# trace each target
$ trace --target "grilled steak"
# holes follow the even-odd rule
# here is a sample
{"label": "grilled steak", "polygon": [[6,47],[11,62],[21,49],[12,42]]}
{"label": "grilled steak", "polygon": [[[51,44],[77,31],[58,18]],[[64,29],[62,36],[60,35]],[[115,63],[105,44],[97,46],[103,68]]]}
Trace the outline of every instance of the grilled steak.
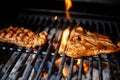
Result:
{"label": "grilled steak", "polygon": [[78,28],[73,29],[71,32],[70,38],[69,38],[67,43],[66,52],[65,52],[67,56],[69,56],[75,58],[79,58],[85,56],[92,56],[100,54],[107,54],[116,52],[120,50],[120,48],[111,41],[109,37],[98,33],[94,33],[86,30],[81,27],[76,27]]}
{"label": "grilled steak", "polygon": [[42,46],[44,43],[45,45],[45,43],[47,39],[48,34],[44,31],[39,33],[40,34],[35,33],[28,29],[23,27],[16,27],[10,26],[10,27],[2,29],[1,31],[0,29],[0,41],[3,42],[11,43],[16,45],[28,48],[32,48],[30,47],[35,48],[37,46]]}

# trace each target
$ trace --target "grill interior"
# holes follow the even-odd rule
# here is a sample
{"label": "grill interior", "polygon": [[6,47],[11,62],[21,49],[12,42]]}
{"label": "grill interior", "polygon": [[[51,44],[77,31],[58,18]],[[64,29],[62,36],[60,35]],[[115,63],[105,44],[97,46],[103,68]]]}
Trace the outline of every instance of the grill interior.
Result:
{"label": "grill interior", "polygon": [[[30,79],[30,80],[34,79],[35,80],[63,80],[67,79],[68,80],[96,80],[119,80],[120,70],[119,53],[112,54],[106,55],[101,55],[89,57],[86,57],[80,58],[80,63],[75,72],[73,68],[73,67],[76,63],[76,59],[71,58],[65,55],[65,54],[60,55],[59,56],[58,51],[61,41],[62,34],[65,28],[66,29],[70,25],[71,29],[75,27],[78,22],[84,28],[89,30],[93,32],[97,32],[106,35],[110,36],[110,37],[114,43],[117,43],[120,37],[120,27],[119,29],[120,24],[119,20],[114,18],[115,17],[102,16],[87,14],[75,13],[71,13],[72,18],[70,23],[67,21],[64,15],[64,12],[58,11],[49,11],[34,9],[25,9],[22,11],[16,16],[6,25],[1,28],[1,29],[9,25],[20,26],[22,26],[28,28],[33,31],[38,33],[44,30],[48,32],[49,33],[48,40],[49,43],[46,43],[45,46],[41,47],[37,47],[36,49],[28,49],[23,47],[19,47],[15,45],[0,42],[0,76],[1,80],[7,80],[5,79],[11,80],[15,80],[19,79],[24,80]],[[62,71],[64,67],[67,64],[69,68],[67,77],[64,77]],[[88,73],[86,73],[85,74],[83,62],[85,61],[89,62],[88,63],[89,69]],[[56,60],[58,59],[61,58],[62,60],[60,64],[59,69],[56,66]],[[54,19],[55,16],[59,16],[57,20]],[[47,77],[43,77],[45,73],[46,74],[47,72]]]}

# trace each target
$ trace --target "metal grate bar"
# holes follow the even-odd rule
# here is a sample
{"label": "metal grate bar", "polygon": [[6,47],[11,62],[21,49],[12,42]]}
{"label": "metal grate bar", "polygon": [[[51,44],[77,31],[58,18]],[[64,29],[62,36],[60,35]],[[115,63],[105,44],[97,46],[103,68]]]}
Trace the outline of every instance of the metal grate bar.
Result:
{"label": "metal grate bar", "polygon": [[38,80],[40,75],[42,71],[43,66],[45,65],[45,61],[46,61],[48,56],[50,52],[51,46],[52,48],[52,43],[56,33],[58,28],[58,26],[57,26],[54,34],[53,35],[51,41],[50,39],[50,43],[47,49],[46,54],[38,70],[37,74],[35,78],[35,80]]}
{"label": "metal grate bar", "polygon": [[58,70],[58,74],[56,78],[58,80],[60,80],[62,76],[62,71],[64,66],[65,58],[65,54],[62,55],[62,60],[59,71]]}
{"label": "metal grate bar", "polygon": [[71,80],[72,74],[73,72],[73,68],[74,60],[75,59],[71,58],[69,70],[68,76],[67,80]]}
{"label": "metal grate bar", "polygon": [[[103,80],[102,71],[102,66],[101,59],[101,55],[99,55],[98,58],[98,65],[99,73],[98,71],[99,76],[99,80]],[[96,28],[97,26],[96,31],[99,31],[99,27],[101,28],[100,24],[99,26],[97,22],[96,24]],[[104,27],[104,31],[105,33],[105,29]]]}
{"label": "metal grate bar", "polygon": [[21,54],[21,52],[14,52],[10,59],[9,60],[6,64],[4,68],[3,68],[1,73],[3,73],[2,78],[1,76],[1,80],[5,80],[7,78],[15,64],[16,64],[16,62],[19,58]]}
{"label": "metal grate bar", "polygon": [[98,66],[99,70],[99,80],[103,80],[102,69],[101,56],[100,54],[98,60],[98,64],[99,68]]}
{"label": "metal grate bar", "polygon": [[55,64],[55,59],[56,59],[59,48],[60,44],[59,44],[55,52],[54,53],[54,57],[52,58],[52,62],[50,67],[48,73],[46,80],[49,80],[51,73],[52,75],[53,65],[55,65],[54,62]]}
{"label": "metal grate bar", "polygon": [[83,63],[82,65],[83,61],[83,58],[80,58],[80,62],[78,74],[78,80],[82,80],[82,76],[83,68]]}
{"label": "metal grate bar", "polygon": [[89,62],[90,70],[89,69],[90,73],[89,76],[90,74],[89,80],[92,80],[93,78],[93,68],[92,64],[93,66],[93,61],[92,57],[89,58]]}
{"label": "metal grate bar", "polygon": [[113,80],[112,70],[111,65],[111,63],[109,59],[110,59],[110,56],[108,55],[107,54],[108,62],[109,74],[109,80]]}
{"label": "metal grate bar", "polygon": [[115,55],[115,59],[117,60],[115,60],[117,67],[116,65],[117,69],[117,80],[120,80],[120,75],[119,77],[120,73],[120,64],[118,59],[118,55]]}
{"label": "metal grate bar", "polygon": [[22,53],[22,54],[16,63],[11,72],[9,76],[9,79],[14,80],[16,80],[19,76],[21,72],[22,71],[20,71],[25,64],[26,60],[27,60],[31,52],[31,50],[27,53]]}
{"label": "metal grate bar", "polygon": [[[51,66],[49,67],[48,74],[46,80],[49,80],[51,74],[52,74],[52,70],[53,70],[53,65],[55,65],[55,60],[56,60],[57,54],[60,46],[60,42],[62,38],[62,36],[60,36],[60,40],[58,41],[57,37],[58,38],[58,36],[57,35],[55,35],[55,39],[54,40],[55,42],[58,42],[59,44],[57,45],[57,47],[54,53],[53,53],[54,55],[53,55],[53,58],[52,57]],[[61,22],[57,25],[57,27],[60,27],[60,24]],[[60,35],[60,32],[59,32]],[[58,30],[57,31],[58,31]],[[57,41],[56,41],[57,40]]]}
{"label": "metal grate bar", "polygon": [[22,78],[23,80],[27,80],[28,79],[31,72],[34,66],[37,59],[37,58],[41,52],[41,49],[43,48],[39,47],[35,56],[35,57],[31,63],[29,62],[26,67],[26,69],[24,71]]}

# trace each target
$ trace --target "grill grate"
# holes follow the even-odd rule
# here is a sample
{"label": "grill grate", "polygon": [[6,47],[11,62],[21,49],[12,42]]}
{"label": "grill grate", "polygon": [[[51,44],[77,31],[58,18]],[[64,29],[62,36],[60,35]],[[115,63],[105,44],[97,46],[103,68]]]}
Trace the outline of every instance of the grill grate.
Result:
{"label": "grill grate", "polygon": [[[15,80],[20,79],[24,80],[31,79],[40,80],[38,79],[53,80],[65,80],[63,79],[72,80],[70,79],[81,80],[119,80],[120,70],[119,53],[106,55],[99,55],[97,56],[80,58],[80,63],[76,71],[74,71],[74,65],[76,64],[76,60],[72,58],[67,57],[65,54],[60,55],[59,56],[58,51],[61,41],[61,37],[63,37],[59,34],[62,34],[64,29],[69,26],[72,28],[78,23],[85,28],[91,30],[89,31],[97,32],[110,36],[110,37],[115,43],[119,40],[120,36],[119,34],[120,32],[120,27],[119,29],[120,22],[118,21],[113,21],[102,19],[100,19],[96,17],[95,19],[89,18],[79,17],[74,19],[74,16],[70,23],[67,21],[64,16],[60,15],[58,15],[58,19],[56,20],[54,19],[55,13],[53,14],[48,15],[38,14],[32,14],[23,12],[16,16],[10,24],[11,25],[19,26],[23,26],[28,28],[38,33],[42,31],[42,30],[46,30],[49,34],[48,40],[49,42],[43,47],[39,47],[34,50],[16,46],[17,45],[2,43],[1,41],[0,46],[0,76],[1,80],[7,80],[5,79],[11,80]],[[62,71],[64,67],[65,63],[66,64],[69,65],[68,76],[64,78]],[[87,73],[84,72],[84,66],[83,61],[88,61],[89,68],[89,72]],[[63,59],[62,60],[58,70],[55,63],[55,62],[58,58],[59,58]],[[43,77],[45,72],[47,73],[47,77]],[[55,43],[56,45],[56,49],[52,48]],[[104,70],[106,66],[107,64],[107,69],[106,71]],[[68,64],[67,63],[68,60]]]}

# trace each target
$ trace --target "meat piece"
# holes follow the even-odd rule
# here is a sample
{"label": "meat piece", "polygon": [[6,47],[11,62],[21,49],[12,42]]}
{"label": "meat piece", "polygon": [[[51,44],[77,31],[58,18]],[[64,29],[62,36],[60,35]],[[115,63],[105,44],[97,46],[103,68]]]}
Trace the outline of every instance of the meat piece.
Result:
{"label": "meat piece", "polygon": [[79,58],[85,56],[92,56],[100,54],[108,54],[113,53],[119,51],[120,51],[120,48],[116,45],[113,43],[112,42],[109,37],[98,33],[94,33],[86,30],[81,27],[78,27],[74,29],[71,31],[70,39],[69,37],[67,44],[66,51],[65,50],[66,55],[74,58]]}
{"label": "meat piece", "polygon": [[35,48],[37,46],[43,46],[41,45],[45,44],[46,40],[47,40],[47,36],[48,36],[47,32],[44,31],[39,33],[40,34],[35,33],[30,30],[23,27],[16,27],[10,26],[10,27],[2,29],[1,31],[0,29],[0,41],[3,42],[11,43],[16,45],[28,48]]}

